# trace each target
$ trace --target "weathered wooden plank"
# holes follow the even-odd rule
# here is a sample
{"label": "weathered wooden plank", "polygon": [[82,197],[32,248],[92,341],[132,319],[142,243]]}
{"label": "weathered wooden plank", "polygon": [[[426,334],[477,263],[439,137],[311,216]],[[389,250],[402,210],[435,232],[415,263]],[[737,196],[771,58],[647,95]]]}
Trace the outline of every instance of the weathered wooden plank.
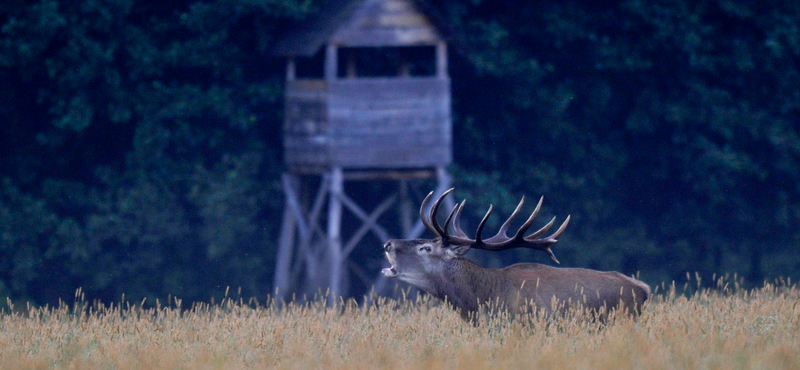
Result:
{"label": "weathered wooden plank", "polygon": [[415,46],[434,45],[442,39],[434,29],[420,28],[399,28],[395,29],[379,29],[357,30],[342,30],[330,41],[345,47],[380,47],[403,46]]}
{"label": "weathered wooden plank", "polygon": [[399,12],[395,13],[386,13],[381,15],[377,18],[379,27],[388,27],[392,28],[399,27],[408,28],[433,29],[433,26],[426,16],[420,13],[406,12]]}
{"label": "weathered wooden plank", "polygon": [[384,0],[380,1],[370,1],[365,4],[362,12],[356,13],[354,19],[348,25],[352,27],[367,28],[376,28],[378,27],[389,28],[415,26],[434,27],[425,14],[419,11],[412,2],[405,0]]}
{"label": "weathered wooden plank", "polygon": [[354,148],[342,148],[332,153],[331,161],[345,165],[349,168],[385,168],[389,167],[404,168],[425,168],[443,165],[447,165],[452,162],[451,151],[449,147],[440,147],[420,148],[384,148],[366,153],[362,149]]}
{"label": "weathered wooden plank", "polygon": [[[414,117],[397,115],[380,115],[380,120],[378,114],[370,114],[371,119],[363,122],[358,118],[346,119],[335,119],[331,121],[337,128],[330,133],[332,140],[338,141],[365,136],[382,135],[414,135],[439,136],[440,130],[447,127],[447,118],[445,115],[419,116]],[[421,112],[413,112],[417,115]]]}
{"label": "weathered wooden plank", "polygon": [[[384,135],[417,136],[438,137],[442,135],[439,128],[447,124],[445,115],[427,117],[423,116],[413,117],[397,115],[385,115],[381,114],[381,119],[378,118],[378,114],[370,114],[371,119],[361,122],[360,119],[339,119],[331,121],[336,128],[330,132],[331,141],[340,142],[354,139],[359,141],[364,137]],[[421,112],[413,112],[417,115]],[[438,123],[436,126],[432,123]]]}
{"label": "weathered wooden plank", "polygon": [[[316,141],[310,137],[305,138],[285,137],[286,160],[288,164],[330,165],[339,164],[346,168],[355,167],[380,167],[379,162],[383,160],[385,167],[423,167],[433,164],[449,164],[451,160],[451,136],[449,130],[442,128],[429,128],[425,130],[412,130],[374,131],[364,130],[359,133],[349,132],[323,142]],[[426,159],[431,155],[435,159]]]}
{"label": "weathered wooden plank", "polygon": [[398,133],[405,134],[418,131],[428,131],[425,135],[434,135],[441,130],[450,130],[450,108],[449,80],[433,78],[411,78],[406,80],[378,78],[376,79],[360,79],[353,81],[337,82],[331,85],[331,96],[329,102],[329,119],[331,127],[331,135],[334,140],[343,140],[353,136],[387,133]]}
{"label": "weathered wooden plank", "polygon": [[424,168],[446,165],[452,162],[451,143],[450,82],[448,78],[429,77],[387,78],[382,77],[327,81],[324,85],[317,80],[291,84],[292,91],[287,93],[284,139],[286,163],[291,167],[300,166],[324,167],[339,166],[346,168]]}
{"label": "weathered wooden plank", "polygon": [[[345,110],[366,110],[389,109],[414,109],[428,107],[437,107],[441,100],[446,98],[445,94],[428,91],[410,92],[403,94],[396,92],[391,93],[376,91],[376,96],[371,96],[367,95],[362,92],[354,92],[353,95],[346,95],[342,93],[331,94],[330,109],[335,112]],[[392,86],[388,85],[385,87],[389,88]]]}
{"label": "weathered wooden plank", "polygon": [[369,181],[382,179],[386,180],[405,181],[417,179],[425,179],[435,177],[435,172],[432,168],[416,169],[401,168],[397,169],[376,169],[361,170],[363,169],[348,170],[344,174],[345,180],[352,181]]}
{"label": "weathered wooden plank", "polygon": [[403,111],[423,109],[438,110],[441,108],[441,100],[434,97],[426,98],[418,98],[410,97],[406,99],[397,98],[399,99],[367,100],[368,99],[360,100],[353,98],[348,98],[333,102],[328,106],[332,117],[339,117],[351,115],[355,112],[386,111]]}
{"label": "weathered wooden plank", "polygon": [[328,85],[326,80],[318,79],[294,79],[286,82],[286,94],[289,95],[305,92],[312,92],[325,94],[327,90]]}
{"label": "weathered wooden plank", "polygon": [[[340,146],[330,155],[334,159],[342,160],[349,156],[361,162],[380,160],[386,161],[388,163],[400,163],[404,161],[412,160],[424,163],[439,163],[442,161],[438,157],[447,153],[450,148],[444,145],[429,146],[387,146],[375,148],[368,153],[358,146]],[[434,157],[429,159],[427,157]]]}
{"label": "weathered wooden plank", "polygon": [[376,94],[381,97],[401,96],[405,96],[409,95],[413,96],[426,95],[438,96],[450,91],[450,83],[448,78],[424,77],[408,77],[404,78],[390,77],[368,77],[353,79],[341,79],[335,81],[330,84],[330,92],[332,97],[341,96],[346,96],[349,94],[356,94],[366,97],[372,97]]}
{"label": "weathered wooden plank", "polygon": [[377,150],[383,148],[412,147],[421,147],[442,146],[449,143],[450,136],[440,132],[432,132],[429,134],[420,134],[416,132],[412,132],[405,134],[399,132],[397,133],[377,133],[370,135],[352,135],[345,137],[340,137],[337,141],[331,143],[331,151],[340,150],[350,147],[364,149],[365,147]]}
{"label": "weathered wooden plank", "polygon": [[442,39],[437,29],[426,15],[409,0],[386,0],[378,1],[368,0],[354,13],[347,23],[338,28],[332,36],[330,42],[343,46],[399,46],[422,45],[434,45]]}
{"label": "weathered wooden plank", "polygon": [[284,137],[284,155],[286,163],[291,166],[301,165],[322,166],[329,166],[331,163],[330,150],[330,146],[327,142],[319,143],[308,137]]}

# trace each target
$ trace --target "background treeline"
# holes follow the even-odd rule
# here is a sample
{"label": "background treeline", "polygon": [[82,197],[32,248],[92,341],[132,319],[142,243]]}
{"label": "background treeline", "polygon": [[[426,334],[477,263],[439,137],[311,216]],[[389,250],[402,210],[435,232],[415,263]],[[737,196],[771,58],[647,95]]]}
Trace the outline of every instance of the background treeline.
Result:
{"label": "background treeline", "polygon": [[[431,2],[459,40],[451,55],[450,71],[453,82],[455,181],[459,197],[469,198],[467,223],[475,223],[490,202],[500,206],[506,216],[522,195],[546,194],[546,212],[574,217],[566,235],[555,249],[563,265],[637,272],[650,283],[681,278],[689,270],[710,278],[713,273],[738,273],[754,284],[775,276],[798,277],[800,268],[800,137],[800,5],[793,2],[705,1],[448,1]],[[243,297],[269,294],[283,200],[280,189],[283,61],[270,58],[270,49],[281,32],[322,7],[321,1],[295,0],[140,1],[128,0],[83,1],[13,0],[0,3],[0,296],[50,303],[69,298],[79,286],[91,297],[108,300],[176,295],[190,301],[224,293],[224,286],[241,287]],[[548,259],[532,252],[508,252],[498,262]],[[356,259],[380,261],[380,249],[364,246]]]}

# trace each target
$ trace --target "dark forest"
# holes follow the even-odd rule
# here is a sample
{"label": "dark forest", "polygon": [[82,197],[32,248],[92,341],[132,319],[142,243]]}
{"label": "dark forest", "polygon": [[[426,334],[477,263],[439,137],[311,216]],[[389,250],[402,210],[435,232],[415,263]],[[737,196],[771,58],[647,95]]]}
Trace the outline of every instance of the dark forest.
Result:
{"label": "dark forest", "polygon": [[[533,200],[545,195],[545,212],[573,217],[565,235],[554,248],[562,265],[635,273],[652,285],[686,280],[687,271],[712,284],[712,276],[735,275],[753,287],[775,278],[800,278],[800,54],[800,5],[795,2],[727,0],[707,1],[434,1],[429,2],[457,39],[450,53],[454,163],[450,169],[459,197],[468,198],[466,223],[476,224],[491,203],[507,216],[523,194]],[[326,0],[90,1],[11,0],[0,3],[0,296],[45,305],[72,298],[78,287],[89,297],[107,301],[178,296],[187,301],[208,300],[230,287],[244,297],[264,297],[270,294],[283,201],[281,189],[284,62],[270,53],[281,33],[325,8]],[[382,257],[380,240],[365,239],[352,258],[370,274],[378,274]],[[548,256],[520,250],[492,257],[475,253],[473,260],[503,264],[526,260],[548,263]],[[363,193],[381,199],[387,187],[366,185]]]}

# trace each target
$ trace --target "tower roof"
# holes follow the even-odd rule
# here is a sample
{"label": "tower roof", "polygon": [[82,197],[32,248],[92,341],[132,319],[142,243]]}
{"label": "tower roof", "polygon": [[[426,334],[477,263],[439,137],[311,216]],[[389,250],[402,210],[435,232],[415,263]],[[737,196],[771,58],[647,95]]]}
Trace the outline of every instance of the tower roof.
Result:
{"label": "tower roof", "polygon": [[272,52],[274,56],[289,57],[310,57],[317,53],[323,45],[330,44],[348,47],[370,47],[428,45],[450,39],[450,32],[447,26],[428,3],[423,0],[332,0],[315,16],[298,24],[279,39]]}

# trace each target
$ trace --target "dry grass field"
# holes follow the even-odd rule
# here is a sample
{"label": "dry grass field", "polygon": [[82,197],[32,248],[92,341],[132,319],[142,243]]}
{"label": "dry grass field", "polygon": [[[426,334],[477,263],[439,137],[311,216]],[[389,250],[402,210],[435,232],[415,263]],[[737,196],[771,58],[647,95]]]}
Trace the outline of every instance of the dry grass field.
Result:
{"label": "dry grass field", "polygon": [[720,279],[718,289],[704,290],[688,295],[673,287],[657,287],[657,293],[637,321],[619,314],[604,325],[575,313],[556,319],[530,317],[525,324],[496,317],[471,326],[445,306],[412,300],[400,301],[380,299],[369,305],[344,304],[331,309],[320,303],[277,305],[229,299],[222,303],[181,309],[179,300],[147,310],[129,304],[106,306],[84,304],[79,294],[75,304],[52,308],[14,308],[0,313],[0,369],[240,369],[253,368],[298,369],[756,369],[800,369],[800,289],[789,284],[767,285],[759,289],[747,290],[727,287]]}

